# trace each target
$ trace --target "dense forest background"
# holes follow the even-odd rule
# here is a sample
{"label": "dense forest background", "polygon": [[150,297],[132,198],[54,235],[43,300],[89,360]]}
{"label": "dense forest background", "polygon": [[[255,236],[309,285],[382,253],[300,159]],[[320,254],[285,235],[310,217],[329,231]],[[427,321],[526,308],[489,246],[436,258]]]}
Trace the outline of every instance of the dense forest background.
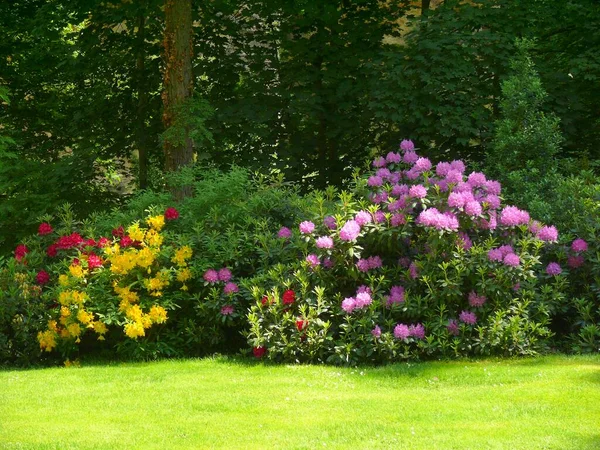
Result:
{"label": "dense forest background", "polygon": [[[546,198],[555,198],[556,178],[582,174],[595,180],[600,154],[600,4],[595,0],[370,1],[366,0],[293,1],[89,0],[19,0],[0,2],[0,246],[5,253],[13,249],[15,241],[36,230],[39,218],[69,201],[78,217],[119,206],[141,190],[169,190],[167,173],[191,163],[226,169],[233,164],[266,174],[281,175],[305,190],[333,185],[342,186],[356,168],[364,166],[369,157],[396,149],[401,138],[411,138],[431,160],[462,158],[497,175],[534,210],[548,210],[540,192],[547,188]],[[522,80],[506,84],[516,73]]]}

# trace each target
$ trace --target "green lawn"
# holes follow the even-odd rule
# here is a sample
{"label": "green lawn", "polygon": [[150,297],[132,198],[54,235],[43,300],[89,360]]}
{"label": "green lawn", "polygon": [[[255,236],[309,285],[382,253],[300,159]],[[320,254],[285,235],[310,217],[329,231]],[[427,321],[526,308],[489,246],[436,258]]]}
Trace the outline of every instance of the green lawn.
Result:
{"label": "green lawn", "polygon": [[439,362],[402,364],[380,368],[344,368],[313,366],[272,366],[223,358],[44,369],[23,371],[0,371],[0,448],[69,449],[73,448],[92,449],[118,448],[129,449],[250,448],[272,449],[315,448],[489,449],[600,449],[600,356],[586,357],[551,356],[537,359]]}

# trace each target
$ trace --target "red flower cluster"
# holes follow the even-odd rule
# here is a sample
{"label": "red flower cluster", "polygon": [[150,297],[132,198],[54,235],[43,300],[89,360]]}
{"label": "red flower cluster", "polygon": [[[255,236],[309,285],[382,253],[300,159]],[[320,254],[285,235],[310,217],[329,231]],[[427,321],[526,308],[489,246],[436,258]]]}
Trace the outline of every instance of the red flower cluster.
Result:
{"label": "red flower cluster", "polygon": [[306,321],[301,319],[297,319],[296,322],[296,327],[298,331],[302,331],[304,329],[308,326],[308,321]]}
{"label": "red flower cluster", "polygon": [[168,220],[175,220],[179,218],[179,213],[175,208],[171,207],[167,208],[164,214],[165,219]]}
{"label": "red flower cluster", "polygon": [[41,270],[37,273],[36,277],[36,281],[39,285],[43,285],[47,284],[50,280],[50,276],[49,275],[46,271],[42,270]]}
{"label": "red flower cluster", "polygon": [[38,235],[42,236],[47,235],[53,232],[53,229],[51,225],[47,223],[41,223],[39,226],[38,231]]}
{"label": "red flower cluster", "polygon": [[124,234],[124,230],[123,226],[119,226],[119,227],[112,230],[112,235],[115,237],[123,237],[125,233]]}
{"label": "red flower cluster", "polygon": [[21,244],[16,247],[14,254],[15,254],[15,258],[17,261],[21,261],[29,251],[29,250],[25,245]]}
{"label": "red flower cluster", "polygon": [[253,348],[253,353],[254,357],[261,359],[265,354],[267,350],[265,347],[259,346]]}
{"label": "red flower cluster", "polygon": [[73,233],[67,236],[62,236],[56,241],[57,249],[63,250],[67,250],[72,248],[77,247],[84,243],[83,238],[77,233]]}
{"label": "red flower cluster", "polygon": [[102,266],[102,261],[100,257],[93,253],[90,253],[88,257],[88,262],[87,260],[88,265],[88,269],[91,270]]}
{"label": "red flower cluster", "polygon": [[51,244],[46,251],[46,254],[50,257],[56,257],[57,255],[58,245],[56,244]]}
{"label": "red flower cluster", "polygon": [[286,290],[283,294],[282,298],[283,300],[283,304],[286,305],[293,304],[295,300],[295,292],[292,290]]}

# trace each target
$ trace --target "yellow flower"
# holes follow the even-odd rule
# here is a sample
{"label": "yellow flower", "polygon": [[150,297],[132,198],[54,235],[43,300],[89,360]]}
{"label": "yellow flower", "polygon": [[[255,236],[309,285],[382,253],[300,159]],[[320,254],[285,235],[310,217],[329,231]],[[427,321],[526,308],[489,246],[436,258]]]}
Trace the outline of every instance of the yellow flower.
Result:
{"label": "yellow flower", "polygon": [[65,287],[69,285],[69,278],[66,274],[63,274],[59,275],[59,280],[58,278],[59,284],[60,286]]}
{"label": "yellow flower", "polygon": [[59,303],[66,306],[70,304],[77,304],[81,306],[87,299],[87,295],[83,292],[78,291],[74,290],[68,290],[60,292],[58,299]]}
{"label": "yellow flower", "polygon": [[150,308],[149,316],[154,323],[162,323],[166,322],[167,318],[167,313],[165,309],[161,306],[157,305],[155,305]]}
{"label": "yellow flower", "polygon": [[140,322],[144,328],[148,328],[151,327],[152,323],[152,322],[151,318],[147,315],[143,315]]}
{"label": "yellow flower", "polygon": [[131,270],[135,267],[136,261],[135,254],[131,252],[127,252],[125,253],[112,256],[110,260],[111,264],[111,271],[116,274],[123,275],[127,274]]}
{"label": "yellow flower", "polygon": [[68,317],[72,314],[71,313],[68,307],[64,306],[61,306],[61,317]]}
{"label": "yellow flower", "polygon": [[84,273],[83,269],[81,265],[71,265],[69,268],[69,270],[72,276],[76,278],[83,278],[84,274]]}
{"label": "yellow flower", "polygon": [[192,278],[192,274],[189,268],[185,268],[179,271],[178,271],[176,276],[178,281],[184,283]]}
{"label": "yellow flower", "polygon": [[94,317],[93,314],[88,312],[83,309],[80,309],[77,314],[77,318],[81,323],[85,325],[89,325],[93,320]]}
{"label": "yellow flower", "polygon": [[72,323],[68,325],[67,328],[68,331],[71,336],[76,337],[80,336],[81,332],[81,328],[79,324],[75,323]]}
{"label": "yellow flower", "polygon": [[126,317],[130,319],[137,322],[142,320],[143,313],[139,305],[134,305],[127,310],[126,311]]}
{"label": "yellow flower", "polygon": [[188,246],[186,245],[177,250],[176,251],[174,257],[170,260],[175,263],[179,266],[186,266],[187,264],[186,260],[190,259],[192,255],[192,249]]}
{"label": "yellow flower", "polygon": [[56,346],[56,336],[57,338],[56,332],[50,330],[42,332],[40,331],[37,336],[40,345],[40,349],[50,353]]}
{"label": "yellow flower", "polygon": [[139,298],[136,292],[131,291],[129,287],[120,287],[116,285],[115,284],[114,289],[118,296],[124,301],[132,303],[135,303],[139,301]]}
{"label": "yellow flower", "polygon": [[133,322],[131,323],[127,323],[124,328],[125,334],[129,337],[133,339],[137,339],[137,337],[144,336],[145,334],[144,328],[142,324],[138,322]]}
{"label": "yellow flower", "polygon": [[146,232],[146,234],[145,239],[148,245],[152,247],[160,247],[163,241],[163,238],[156,230],[152,229]]}
{"label": "yellow flower", "polygon": [[105,255],[109,256],[109,257],[117,255],[120,253],[120,247],[118,243],[113,244],[115,245],[104,247],[104,251]]}
{"label": "yellow flower", "polygon": [[56,333],[58,331],[57,322],[54,320],[50,320],[48,323],[48,329]]}
{"label": "yellow flower", "polygon": [[129,235],[129,236],[132,240],[142,242],[144,237],[145,231],[139,228],[139,223],[136,223],[128,227],[127,231]]}
{"label": "yellow flower", "polygon": [[163,215],[158,215],[153,217],[149,217],[146,221],[150,227],[158,232],[163,228],[165,224],[165,220]]}
{"label": "yellow flower", "polygon": [[147,268],[151,266],[155,260],[155,256],[152,250],[151,249],[146,247],[139,251],[137,255],[137,265],[143,268]]}
{"label": "yellow flower", "polygon": [[102,336],[108,332],[106,325],[103,322],[99,321],[95,321],[92,326],[93,326],[94,331],[99,335],[98,340],[105,340],[104,336]]}

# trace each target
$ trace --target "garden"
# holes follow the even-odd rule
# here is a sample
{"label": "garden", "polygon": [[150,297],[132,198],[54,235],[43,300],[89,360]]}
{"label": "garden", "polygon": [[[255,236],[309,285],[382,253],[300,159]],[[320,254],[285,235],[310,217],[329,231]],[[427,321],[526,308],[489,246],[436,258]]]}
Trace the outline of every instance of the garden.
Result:
{"label": "garden", "polygon": [[496,0],[399,2],[208,2],[150,0],[143,2],[22,2],[0,7],[0,53],[7,63],[0,68],[0,376],[0,444],[6,448],[598,448],[600,411],[600,182],[598,178],[600,138],[600,39],[591,30],[600,25],[600,8],[590,0],[530,2]]}

